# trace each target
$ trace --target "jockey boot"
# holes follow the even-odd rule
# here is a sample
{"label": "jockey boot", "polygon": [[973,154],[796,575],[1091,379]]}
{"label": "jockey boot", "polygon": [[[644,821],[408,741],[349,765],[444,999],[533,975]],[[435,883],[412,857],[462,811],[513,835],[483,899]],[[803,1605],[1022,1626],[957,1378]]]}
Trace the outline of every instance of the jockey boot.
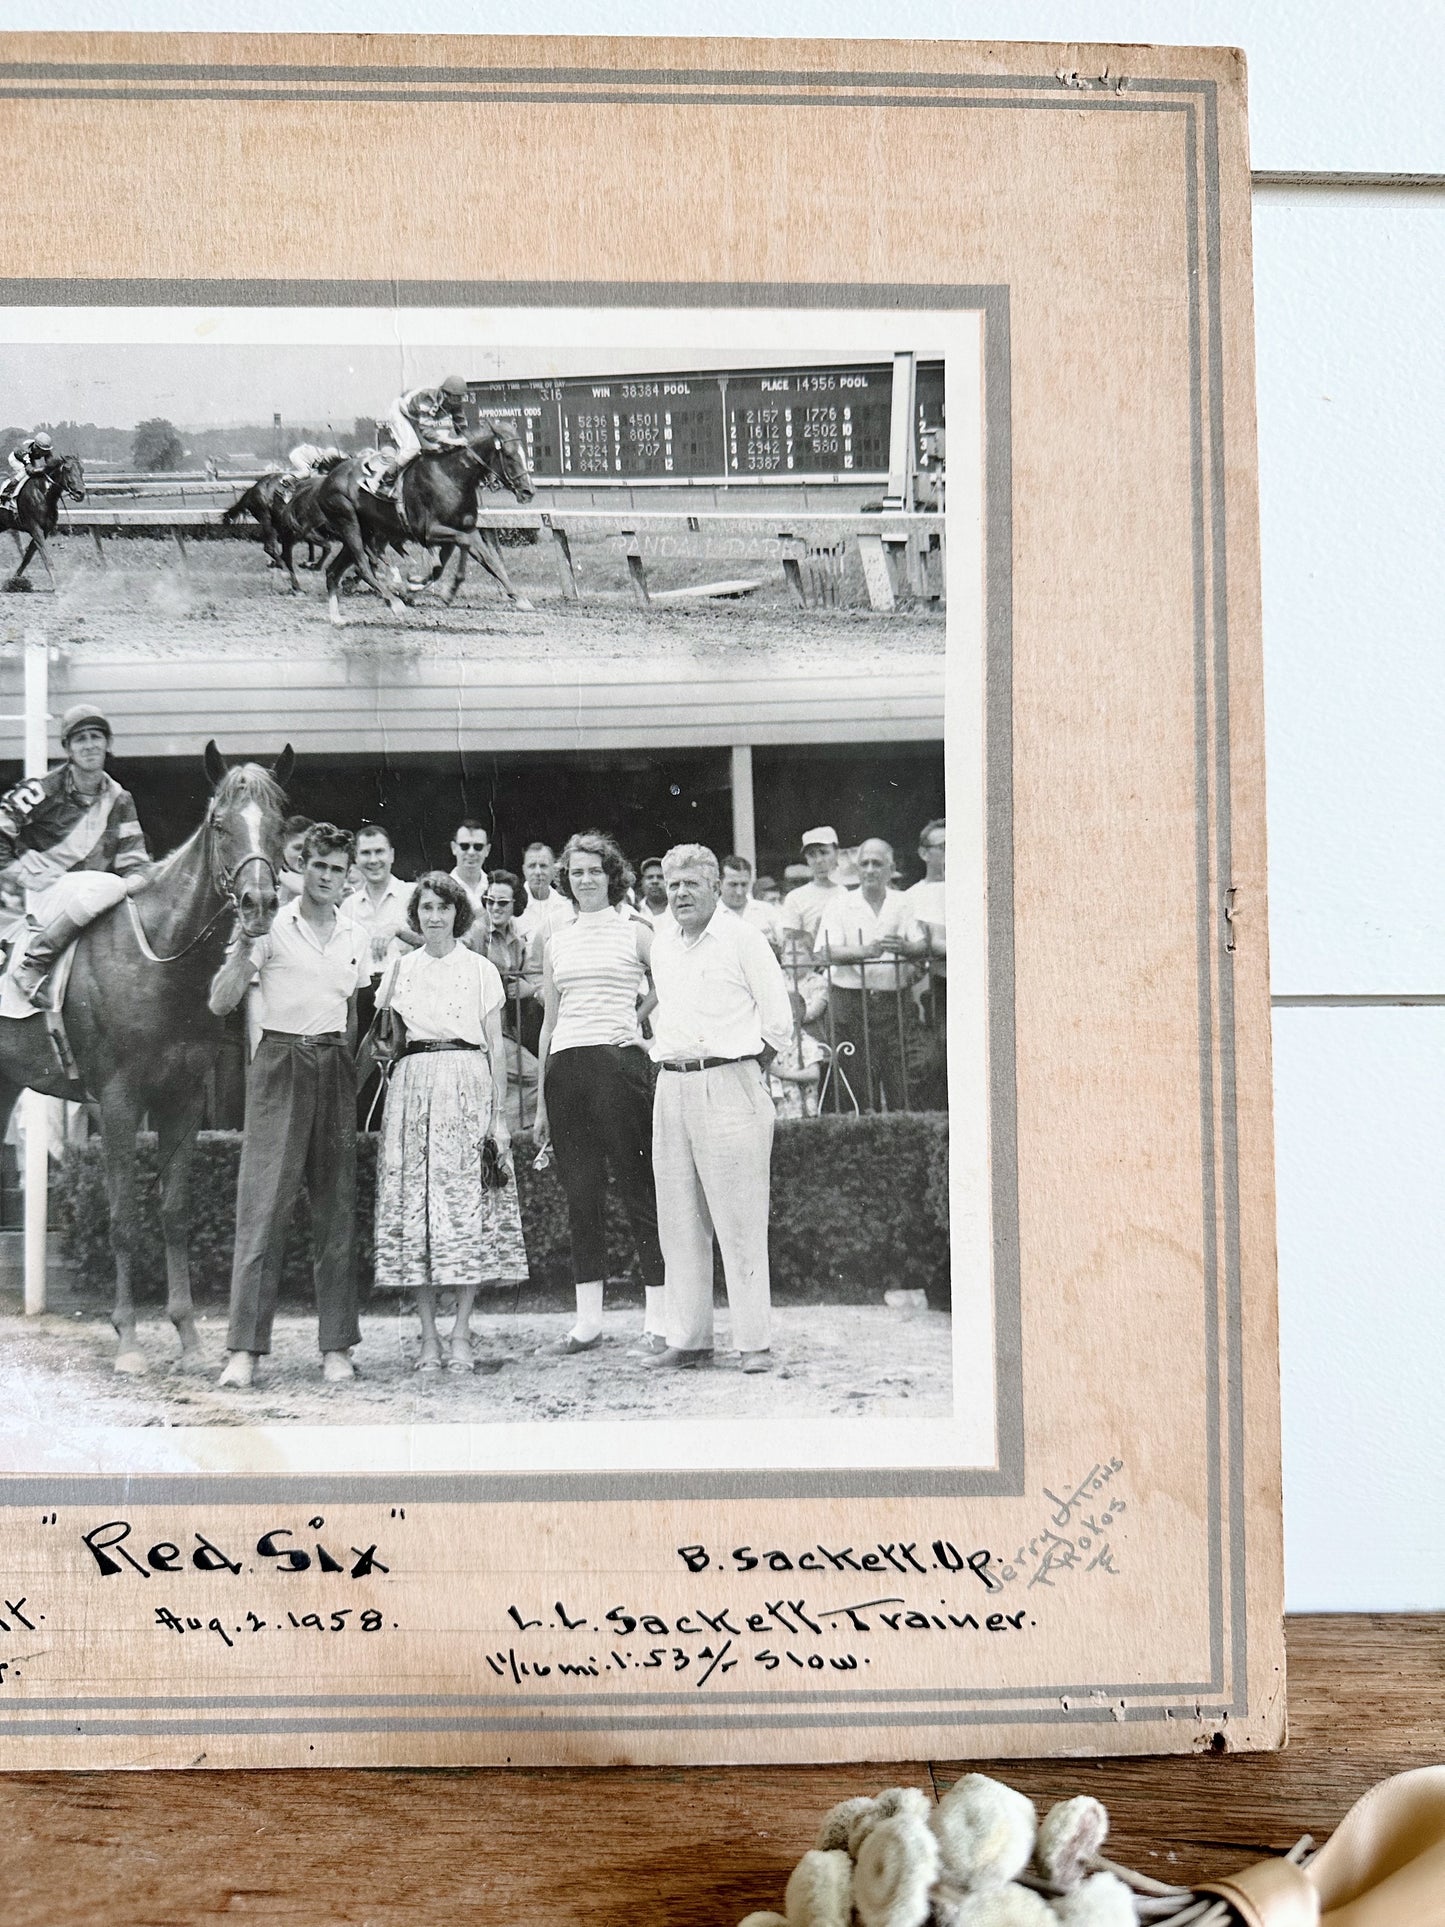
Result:
{"label": "jockey boot", "polygon": [[30,939],[24,960],[12,973],[12,982],[25,998],[33,1004],[41,987],[61,953],[86,928],[63,911]]}

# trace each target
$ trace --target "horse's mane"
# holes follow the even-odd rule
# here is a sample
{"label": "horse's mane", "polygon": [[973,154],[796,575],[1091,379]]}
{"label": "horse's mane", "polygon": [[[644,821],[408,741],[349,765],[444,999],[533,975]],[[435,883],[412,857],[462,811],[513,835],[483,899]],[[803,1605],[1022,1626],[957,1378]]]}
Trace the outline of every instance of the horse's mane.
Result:
{"label": "horse's mane", "polygon": [[232,766],[225,774],[215,792],[214,805],[228,807],[240,800],[255,800],[277,815],[284,814],[286,799],[285,793],[270,771],[252,761]]}

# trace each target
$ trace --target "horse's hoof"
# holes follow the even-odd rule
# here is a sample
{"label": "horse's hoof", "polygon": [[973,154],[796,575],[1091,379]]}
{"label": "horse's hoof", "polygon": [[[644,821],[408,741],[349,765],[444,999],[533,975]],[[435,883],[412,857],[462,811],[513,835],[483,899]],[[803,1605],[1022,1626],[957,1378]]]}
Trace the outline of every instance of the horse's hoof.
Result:
{"label": "horse's hoof", "polygon": [[120,1351],[114,1361],[114,1372],[129,1376],[141,1376],[149,1371],[149,1363],[144,1353],[137,1349]]}
{"label": "horse's hoof", "polygon": [[515,603],[516,609],[520,612],[534,612],[534,606],[526,597],[518,596]]}
{"label": "horse's hoof", "polygon": [[398,618],[406,615],[409,605],[399,600],[391,598],[388,604],[391,614]]}

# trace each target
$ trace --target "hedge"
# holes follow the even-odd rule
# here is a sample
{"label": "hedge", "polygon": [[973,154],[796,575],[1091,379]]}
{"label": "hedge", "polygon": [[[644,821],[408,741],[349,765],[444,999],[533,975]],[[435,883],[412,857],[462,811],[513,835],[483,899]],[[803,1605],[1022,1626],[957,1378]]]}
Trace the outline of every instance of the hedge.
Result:
{"label": "hedge", "polygon": [[[778,1121],[772,1164],[771,1262],[774,1300],[781,1303],[869,1302],[893,1286],[923,1288],[934,1305],[948,1305],[947,1116],[943,1112]],[[197,1302],[224,1301],[229,1287],[240,1135],[233,1132],[202,1132],[192,1170],[191,1276]],[[67,1146],[52,1185],[52,1220],[82,1288],[108,1303],[113,1277],[100,1146],[94,1142]],[[538,1174],[521,1146],[516,1163],[531,1278],[517,1302],[528,1309],[570,1301],[565,1201],[554,1167]],[[159,1220],[155,1137],[141,1135],[138,1162],[140,1202],[135,1280],[138,1301],[164,1301],[164,1262]],[[303,1193],[289,1234],[282,1280],[282,1301],[310,1301],[310,1213]],[[359,1264],[364,1281],[371,1277],[376,1136],[358,1137]],[[608,1191],[609,1246],[619,1267],[630,1260],[630,1241],[614,1188]]]}

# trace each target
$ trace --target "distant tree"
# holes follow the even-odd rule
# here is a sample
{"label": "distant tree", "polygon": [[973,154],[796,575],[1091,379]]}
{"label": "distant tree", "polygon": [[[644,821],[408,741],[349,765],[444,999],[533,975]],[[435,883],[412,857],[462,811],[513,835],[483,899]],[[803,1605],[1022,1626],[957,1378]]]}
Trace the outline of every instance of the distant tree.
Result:
{"label": "distant tree", "polygon": [[139,423],[132,438],[132,458],[137,468],[144,471],[175,470],[186,456],[184,445],[173,424],[164,418],[150,418]]}

